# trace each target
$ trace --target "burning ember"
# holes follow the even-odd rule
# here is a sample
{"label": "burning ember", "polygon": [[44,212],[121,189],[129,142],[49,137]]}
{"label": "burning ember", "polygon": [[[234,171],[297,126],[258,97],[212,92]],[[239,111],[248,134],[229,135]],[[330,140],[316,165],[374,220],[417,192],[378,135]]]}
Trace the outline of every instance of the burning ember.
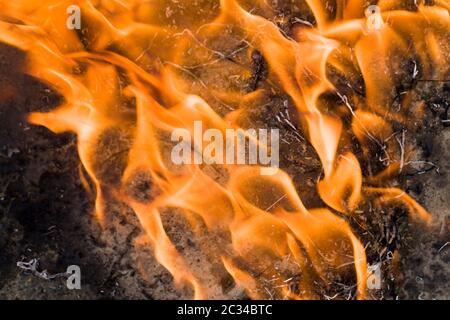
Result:
{"label": "burning ember", "polygon": [[[432,227],[434,217],[396,184],[396,178],[422,165],[415,156],[415,146],[405,138],[421,129],[426,106],[418,88],[426,84],[441,89],[450,73],[450,5],[447,0],[421,1],[304,0],[300,1],[219,0],[40,0],[4,0],[0,2],[0,41],[27,53],[25,72],[45,83],[61,95],[61,104],[49,112],[29,113],[28,121],[57,133],[76,132],[83,184],[95,197],[95,218],[104,229],[111,227],[110,208],[120,203],[122,215],[137,220],[140,234],[130,240],[141,254],[135,266],[144,280],[153,271],[146,266],[144,253],[150,248],[159,263],[170,272],[179,290],[187,290],[196,299],[238,298],[267,299],[373,299],[380,288],[381,261],[388,253],[373,254],[382,245],[377,222],[397,212],[407,212],[412,223]],[[182,249],[170,230],[181,224],[192,248]],[[394,265],[399,258],[394,246],[389,249],[389,264]]]}

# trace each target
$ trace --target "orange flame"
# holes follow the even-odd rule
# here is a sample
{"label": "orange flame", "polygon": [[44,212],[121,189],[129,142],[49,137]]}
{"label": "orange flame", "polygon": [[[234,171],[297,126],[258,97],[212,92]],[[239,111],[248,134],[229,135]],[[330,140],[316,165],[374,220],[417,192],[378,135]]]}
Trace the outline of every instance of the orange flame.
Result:
{"label": "orange flame", "polygon": [[[395,84],[404,77],[399,62],[406,59],[416,60],[423,78],[440,79],[449,73],[449,5],[444,1],[436,1],[434,6],[419,4],[415,12],[405,10],[398,1],[379,1],[375,20],[368,22],[362,0],[335,1],[334,15],[327,8],[328,1],[306,0],[304,6],[315,22],[295,26],[289,36],[275,24],[275,11],[264,1],[220,0],[220,5],[214,1],[180,1],[184,4],[175,8],[169,1],[120,0],[96,1],[17,0],[0,2],[0,40],[28,52],[27,73],[54,87],[64,98],[63,104],[49,113],[33,113],[28,117],[31,123],[44,126],[55,132],[73,131],[77,134],[80,159],[96,189],[96,213],[100,222],[106,224],[108,195],[114,196],[132,208],[141,223],[144,244],[152,246],[157,259],[173,276],[176,283],[191,285],[198,299],[224,297],[223,293],[208,284],[208,275],[192,266],[167,235],[161,215],[164,210],[177,210],[188,220],[193,230],[200,230],[203,223],[214,241],[204,248],[251,298],[272,298],[313,299],[325,296],[316,287],[319,282],[325,288],[337,278],[350,279],[356,288],[356,298],[366,298],[367,263],[364,247],[348,219],[358,215],[369,195],[381,202],[396,202],[405,205],[417,220],[429,222],[432,216],[401,190],[379,186],[387,177],[400,173],[409,151],[393,143],[383,143],[393,134],[392,123],[399,123],[407,127],[412,106],[403,102],[398,110],[393,110]],[[259,51],[268,65],[270,83],[290,97],[297,110],[301,126],[322,164],[323,176],[317,185],[317,191],[324,203],[324,208],[309,209],[305,207],[291,178],[282,170],[271,176],[261,176],[259,167],[227,164],[212,168],[197,164],[177,166],[170,162],[168,135],[179,127],[194,136],[194,121],[201,120],[207,128],[215,128],[225,133],[228,128],[237,128],[245,114],[246,103],[268,89],[262,88],[247,94],[238,86],[216,80],[216,63],[223,60],[222,68],[232,68],[239,79],[249,79],[251,74],[244,62],[229,62],[230,56],[212,48],[218,43],[226,50],[238,46],[234,54]],[[124,140],[125,163],[120,163],[119,178],[113,178],[98,155],[115,142],[114,137]],[[379,175],[364,176],[360,164],[372,156],[372,145],[383,146],[388,162]],[[366,93],[349,97],[342,95],[329,74],[331,68],[351,84],[362,80]],[[66,26],[66,8],[75,3],[82,10],[83,30],[69,30]],[[343,102],[325,109],[319,101],[327,93],[337,94]],[[363,152],[359,158],[352,150],[351,136],[356,138]],[[199,74],[205,69],[211,78],[206,85]],[[352,116],[350,125],[341,117],[343,113]],[[267,290],[263,279],[270,279],[272,291]],[[244,9],[251,4],[257,14]]]}

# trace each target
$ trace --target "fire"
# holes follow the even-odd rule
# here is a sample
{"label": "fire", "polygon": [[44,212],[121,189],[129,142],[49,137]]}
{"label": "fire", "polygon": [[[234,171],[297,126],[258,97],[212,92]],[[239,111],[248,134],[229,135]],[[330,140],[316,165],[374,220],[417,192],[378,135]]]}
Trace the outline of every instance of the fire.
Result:
{"label": "fire", "polygon": [[[364,244],[350,221],[365,215],[365,207],[369,200],[384,205],[392,203],[406,207],[415,221],[431,222],[431,215],[404,192],[389,185],[389,179],[402,172],[413,150],[391,138],[399,126],[415,130],[410,118],[421,119],[424,106],[411,104],[414,88],[406,88],[399,102],[395,94],[396,85],[408,77],[401,63],[406,60],[415,62],[413,78],[444,79],[449,74],[450,22],[448,2],[435,0],[433,6],[419,0],[413,8],[404,1],[378,1],[377,7],[368,8],[362,0],[332,1],[333,10],[328,7],[329,1],[299,0],[299,7],[311,17],[311,22],[294,24],[288,35],[277,23],[277,9],[264,1],[222,0],[218,1],[70,0],[11,0],[0,2],[0,40],[28,53],[26,72],[57,89],[65,101],[52,112],[29,114],[29,121],[58,133],[69,131],[77,133],[80,159],[96,191],[96,217],[101,224],[107,224],[107,203],[112,198],[123,202],[134,211],[142,227],[142,236],[136,240],[136,246],[150,246],[159,262],[171,273],[177,284],[191,286],[196,299],[217,298],[226,296],[218,287],[209,285],[212,276],[190,263],[168,236],[161,215],[169,210],[183,216],[199,239],[208,233],[211,244],[200,244],[223,273],[228,273],[250,298],[319,299],[336,289],[329,285],[338,280],[352,283],[354,298],[366,298],[367,261]],[[213,168],[198,164],[171,164],[169,136],[179,128],[201,141],[193,123],[201,121],[205,129],[217,129],[225,136],[228,129],[239,129],[249,106],[269,92],[267,87],[247,92],[237,85],[213,80],[205,84],[199,73],[215,74],[218,61],[241,79],[251,79],[245,60],[256,50],[268,64],[268,81],[292,101],[298,113],[298,121],[321,162],[324,171],[316,187],[324,205],[320,208],[305,208],[293,179],[281,169],[270,175],[262,175],[258,165],[224,163]],[[99,155],[118,140],[125,141],[123,161],[119,161],[119,174],[106,170]],[[82,30],[67,29],[67,7],[77,5],[81,12]],[[377,147],[384,153],[383,168],[374,173],[364,167]],[[320,101],[330,92],[340,99],[328,108]],[[264,279],[271,279],[271,292],[266,289]],[[242,53],[237,60],[226,52]],[[361,153],[355,153],[354,144],[360,145]],[[259,141],[260,147],[271,148]]]}

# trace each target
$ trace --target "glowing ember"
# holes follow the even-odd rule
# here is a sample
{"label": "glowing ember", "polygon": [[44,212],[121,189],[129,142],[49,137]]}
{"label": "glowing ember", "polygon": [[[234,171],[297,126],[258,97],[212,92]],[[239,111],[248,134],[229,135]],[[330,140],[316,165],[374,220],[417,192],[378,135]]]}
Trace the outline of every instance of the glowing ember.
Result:
{"label": "glowing ember", "polygon": [[[401,1],[380,1],[370,8],[361,0],[338,1],[312,0],[298,1],[305,18],[297,18],[289,31],[283,30],[284,19],[265,1],[223,0],[219,1],[111,0],[102,1],[0,0],[0,40],[28,53],[27,73],[54,87],[64,98],[64,103],[50,113],[30,113],[29,121],[58,133],[72,131],[77,134],[80,159],[95,187],[97,220],[103,225],[107,224],[107,204],[114,199],[131,207],[141,224],[143,233],[136,241],[136,246],[151,246],[157,259],[172,275],[177,284],[190,285],[197,299],[226,297],[218,285],[211,285],[211,276],[182,254],[167,234],[162,216],[166,212],[184,217],[210,260],[252,298],[318,299],[342,293],[332,283],[344,283],[350,290],[350,297],[367,298],[368,265],[360,231],[365,229],[363,218],[369,214],[368,203],[403,206],[417,222],[431,222],[431,216],[407,194],[389,185],[389,179],[402,172],[410,159],[411,148],[391,138],[399,126],[406,128],[414,126],[408,119],[420,119],[424,110],[407,102],[414,90],[406,88],[399,104],[395,92],[396,85],[407,76],[402,61],[415,61],[414,78],[444,79],[449,73],[450,27],[449,6],[446,1],[435,1],[432,6],[419,1],[411,10]],[[211,149],[212,136],[226,138],[225,144],[241,139],[252,142],[264,157],[276,156],[276,142],[261,138],[239,128],[249,119],[248,113],[252,106],[270,103],[269,95],[280,91],[296,109],[298,118],[289,122],[300,123],[299,133],[304,134],[315,150],[324,170],[315,188],[323,203],[321,208],[306,208],[299,195],[302,183],[298,184],[284,171],[260,166],[274,163],[235,161],[209,162],[220,148]],[[117,174],[105,168],[103,153],[120,139],[127,141],[126,160]],[[240,79],[252,80],[251,61],[257,55],[268,67],[267,86],[255,86],[250,90],[239,85]],[[175,143],[168,138],[177,130],[192,143],[185,161],[173,162],[170,156]],[[382,150],[384,156],[382,168],[365,168],[377,149]],[[80,8],[81,20],[68,21],[68,12],[75,15]],[[327,93],[339,98],[328,104],[323,102]],[[194,161],[197,152],[202,154],[202,162]]]}

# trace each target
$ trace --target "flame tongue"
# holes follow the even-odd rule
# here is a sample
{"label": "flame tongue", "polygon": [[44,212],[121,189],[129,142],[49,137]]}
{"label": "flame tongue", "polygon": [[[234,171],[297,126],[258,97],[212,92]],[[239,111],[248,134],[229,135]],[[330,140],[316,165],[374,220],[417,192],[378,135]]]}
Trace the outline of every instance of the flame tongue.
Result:
{"label": "flame tongue", "polygon": [[[334,11],[330,12],[327,1],[306,1],[307,8],[314,17],[316,25],[296,27],[288,37],[270,20],[245,11],[236,0],[220,0],[220,11],[208,1],[204,1],[218,17],[214,18],[188,1],[176,9],[164,1],[156,1],[154,8],[145,1],[76,1],[82,10],[86,25],[79,33],[66,29],[65,11],[70,2],[49,0],[39,3],[23,0],[0,3],[5,22],[0,20],[0,40],[28,52],[27,72],[53,86],[64,98],[63,104],[49,113],[31,113],[29,121],[57,132],[72,131],[77,133],[80,158],[96,189],[96,210],[99,221],[106,225],[108,197],[114,197],[128,205],[135,213],[144,231],[136,245],[152,246],[157,259],[173,276],[176,284],[188,284],[193,288],[195,298],[222,298],[227,296],[214,282],[214,276],[205,271],[201,260],[197,266],[173,243],[161,216],[167,213],[174,217],[181,215],[193,231],[207,262],[218,268],[220,275],[228,273],[250,298],[323,298],[337,278],[344,279],[356,287],[355,297],[366,298],[367,264],[364,247],[345,218],[358,219],[357,209],[374,197],[381,203],[393,202],[404,204],[416,220],[429,221],[430,215],[407,195],[395,188],[369,187],[367,183],[380,184],[388,177],[402,171],[407,157],[407,148],[387,142],[394,135],[391,122],[408,127],[407,118],[410,107],[406,102],[396,113],[391,108],[396,103],[395,84],[405,76],[398,61],[417,58],[413,81],[420,73],[433,79],[443,78],[449,73],[449,9],[445,1],[437,1],[435,6],[419,5],[417,12],[408,12],[388,1],[379,1],[380,12],[365,12],[363,0],[336,1]],[[244,117],[247,103],[273,89],[261,88],[249,94],[237,84],[229,85],[230,80],[250,79],[246,64],[252,50],[257,50],[269,66],[268,82],[289,96],[296,108],[301,125],[322,164],[323,176],[316,189],[326,207],[308,210],[302,202],[291,178],[281,170],[271,176],[261,176],[259,167],[242,165],[174,165],[169,158],[171,146],[168,138],[174,130],[181,129],[187,137],[202,136],[204,129],[213,128],[224,134]],[[360,162],[373,156],[372,146],[383,148],[387,164],[377,176],[363,177]],[[353,84],[363,81],[365,92],[359,94],[352,85],[343,89],[330,79],[331,69]],[[212,77],[216,65],[233,70],[239,76],[222,83]],[[263,1],[251,1],[263,15],[274,17],[274,10]],[[342,101],[325,107],[321,101],[326,94],[334,94]],[[356,138],[362,149],[360,156],[352,152],[352,137]],[[194,145],[193,152],[204,152],[203,145]],[[195,121],[202,121],[203,127],[196,131]],[[164,18],[158,10],[167,7]]]}

